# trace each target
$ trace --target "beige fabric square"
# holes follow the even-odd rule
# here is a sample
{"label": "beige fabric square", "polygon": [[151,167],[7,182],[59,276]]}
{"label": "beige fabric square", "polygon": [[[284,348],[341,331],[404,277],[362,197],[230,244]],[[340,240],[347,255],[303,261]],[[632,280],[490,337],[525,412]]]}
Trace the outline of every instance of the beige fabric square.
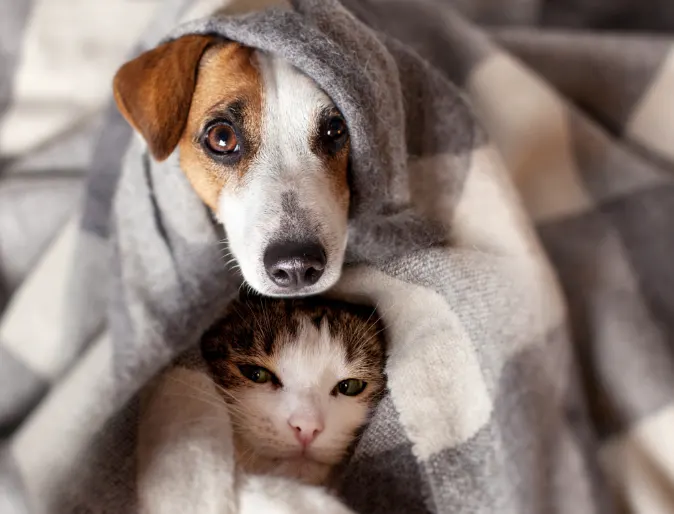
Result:
{"label": "beige fabric square", "polygon": [[146,26],[155,10],[162,2],[158,0],[135,1],[131,0],[35,0],[23,38],[22,53],[12,88],[12,102],[0,125],[0,153],[8,155],[19,154],[38,147],[66,130],[71,130],[94,114],[110,98],[112,78],[116,70]]}
{"label": "beige fabric square", "polygon": [[49,380],[57,378],[67,364],[71,362],[73,356],[63,338],[67,321],[67,289],[77,244],[78,225],[76,216],[63,228],[40,262],[13,297],[0,322],[0,340],[4,346],[43,378]]}
{"label": "beige fabric square", "polygon": [[114,371],[112,365],[112,344],[108,333],[104,333],[95,341],[67,377],[54,388],[33,414],[10,444],[10,450],[23,477],[29,498],[34,501],[32,512],[44,512],[64,476],[69,476],[69,466],[78,461],[78,457],[83,451],[108,418],[109,405],[101,404],[100,398],[111,398],[114,385]]}
{"label": "beige fabric square", "polygon": [[672,488],[674,479],[674,404],[644,419],[625,434],[616,437],[608,442],[600,452],[601,461],[606,472],[611,479],[618,495],[625,499],[632,512],[643,514],[668,514],[674,511],[674,492]]}
{"label": "beige fabric square", "polygon": [[483,60],[471,74],[467,83],[467,90],[471,100],[489,134],[503,156],[507,167],[519,191],[529,214],[535,222],[549,221],[593,208],[593,201],[583,185],[574,160],[567,117],[567,107],[552,89],[517,61],[501,52]]}
{"label": "beige fabric square", "polygon": [[664,157],[674,162],[674,46],[673,46],[650,87],[644,94],[641,100],[634,109],[632,114],[627,123],[625,132],[631,138]]}

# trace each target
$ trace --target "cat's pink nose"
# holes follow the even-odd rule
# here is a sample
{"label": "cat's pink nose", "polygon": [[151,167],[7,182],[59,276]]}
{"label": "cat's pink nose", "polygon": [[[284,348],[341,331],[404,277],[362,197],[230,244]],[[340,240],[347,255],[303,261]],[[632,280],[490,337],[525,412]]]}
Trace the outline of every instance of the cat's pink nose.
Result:
{"label": "cat's pink nose", "polygon": [[305,447],[309,445],[323,430],[323,425],[321,421],[316,419],[309,419],[295,418],[291,417],[288,422],[288,423],[293,430],[298,441]]}

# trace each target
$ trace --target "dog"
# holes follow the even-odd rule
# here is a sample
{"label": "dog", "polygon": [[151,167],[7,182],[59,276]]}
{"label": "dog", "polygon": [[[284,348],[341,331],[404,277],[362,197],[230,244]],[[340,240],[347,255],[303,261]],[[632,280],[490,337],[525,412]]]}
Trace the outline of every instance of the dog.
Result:
{"label": "dog", "polygon": [[340,277],[346,247],[350,196],[348,178],[350,142],[347,124],[337,107],[315,82],[281,58],[215,36],[189,35],[162,44],[125,64],[118,70],[113,83],[114,97],[119,110],[127,121],[144,139],[153,158],[161,162],[178,149],[180,166],[196,193],[224,226],[230,250],[246,282],[262,295],[288,297],[318,294],[330,288]]}

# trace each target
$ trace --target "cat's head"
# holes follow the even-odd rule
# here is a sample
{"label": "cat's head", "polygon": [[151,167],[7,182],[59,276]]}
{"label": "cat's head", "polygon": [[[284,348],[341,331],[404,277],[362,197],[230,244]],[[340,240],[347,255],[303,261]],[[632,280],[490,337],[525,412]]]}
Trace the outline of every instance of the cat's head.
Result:
{"label": "cat's head", "polygon": [[385,390],[385,348],[381,325],[372,308],[317,298],[278,300],[247,296],[232,305],[224,318],[214,325],[202,338],[202,353],[221,394],[230,407],[238,450],[243,465],[258,471],[267,471],[317,481],[335,464],[339,462]]}

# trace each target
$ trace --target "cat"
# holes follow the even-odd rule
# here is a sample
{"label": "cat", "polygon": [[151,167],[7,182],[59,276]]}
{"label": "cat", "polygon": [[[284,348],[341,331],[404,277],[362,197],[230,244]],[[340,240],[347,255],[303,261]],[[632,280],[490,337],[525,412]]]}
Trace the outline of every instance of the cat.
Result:
{"label": "cat", "polygon": [[300,299],[276,299],[245,295],[230,306],[224,317],[205,333],[201,341],[201,352],[213,380],[231,415],[237,463],[244,472],[287,477],[312,485],[325,485],[335,465],[340,463],[386,390],[385,343],[382,326],[373,308],[316,297]]}

